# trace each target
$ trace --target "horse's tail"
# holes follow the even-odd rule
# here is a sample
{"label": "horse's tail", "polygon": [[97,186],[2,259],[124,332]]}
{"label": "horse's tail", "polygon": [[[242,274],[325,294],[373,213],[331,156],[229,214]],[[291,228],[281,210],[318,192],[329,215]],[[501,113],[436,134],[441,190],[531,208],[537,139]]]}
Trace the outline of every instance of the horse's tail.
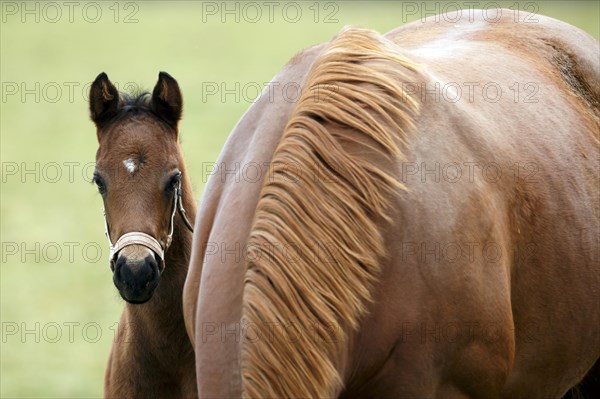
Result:
{"label": "horse's tail", "polygon": [[392,43],[373,32],[354,28],[347,28],[333,38],[313,64],[297,106],[285,129],[272,160],[272,169],[265,181],[258,203],[248,242],[248,257],[243,296],[243,332],[241,367],[244,397],[332,397],[342,389],[342,380],[335,364],[347,341],[345,331],[356,330],[369,302],[380,271],[380,260],[386,255],[381,230],[382,223],[389,219],[392,195],[402,188],[401,183],[375,163],[373,154],[393,160],[400,155],[400,144],[411,127],[417,104],[403,89],[406,73],[416,67],[395,52]]}

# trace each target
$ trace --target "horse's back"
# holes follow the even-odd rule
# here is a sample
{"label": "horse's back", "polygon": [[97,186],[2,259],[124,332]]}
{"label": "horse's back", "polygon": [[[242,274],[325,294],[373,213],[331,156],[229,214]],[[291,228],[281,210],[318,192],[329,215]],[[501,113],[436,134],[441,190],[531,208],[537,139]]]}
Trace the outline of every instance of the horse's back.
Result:
{"label": "horse's back", "polygon": [[[542,57],[557,57],[556,62],[560,63],[562,58],[567,57],[572,64],[564,67],[574,67],[580,77],[589,84],[588,88],[596,98],[600,98],[600,47],[594,38],[582,30],[562,21],[540,15],[532,15],[508,9],[500,9],[495,16],[485,10],[463,10],[459,18],[437,15],[392,30],[384,35],[405,50],[433,50],[430,54],[437,52],[438,56],[448,55],[454,62],[458,61],[456,51],[463,47],[476,47],[476,42],[492,51],[495,46],[501,46],[510,52],[535,63]],[[501,66],[497,53],[487,51],[479,54],[484,61]],[[461,64],[462,67],[469,68],[470,64]]]}

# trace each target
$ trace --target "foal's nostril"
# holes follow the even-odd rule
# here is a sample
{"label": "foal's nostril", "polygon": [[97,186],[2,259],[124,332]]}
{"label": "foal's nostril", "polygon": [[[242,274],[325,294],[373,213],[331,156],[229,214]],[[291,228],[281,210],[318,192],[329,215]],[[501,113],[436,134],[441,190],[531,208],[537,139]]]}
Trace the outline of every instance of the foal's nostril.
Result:
{"label": "foal's nostril", "polygon": [[127,260],[124,256],[121,256],[117,258],[116,262],[114,262],[114,275],[116,279],[116,280],[121,282],[123,281],[122,276],[122,269],[125,264],[126,264]]}
{"label": "foal's nostril", "polygon": [[157,278],[156,277],[156,271],[158,271],[159,270],[158,265],[158,258],[157,260],[156,255],[154,256],[147,256],[145,259],[146,264],[152,269],[152,274],[151,279]]}

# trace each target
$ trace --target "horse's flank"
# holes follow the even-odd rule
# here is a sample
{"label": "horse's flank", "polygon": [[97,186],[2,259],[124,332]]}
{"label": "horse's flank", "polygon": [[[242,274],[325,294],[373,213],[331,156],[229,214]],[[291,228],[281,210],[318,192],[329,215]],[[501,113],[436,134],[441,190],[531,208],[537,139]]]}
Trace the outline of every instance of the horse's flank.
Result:
{"label": "horse's flank", "polygon": [[[371,301],[373,284],[380,272],[380,258],[385,256],[384,243],[377,223],[388,219],[389,199],[402,185],[378,165],[364,158],[364,152],[347,151],[349,133],[331,134],[333,124],[355,132],[354,139],[377,149],[383,157],[400,157],[400,142],[412,125],[413,114],[417,111],[417,104],[400,86],[408,77],[404,70],[414,70],[414,65],[388,49],[386,40],[367,30],[348,29],[338,34],[323,51],[310,72],[301,97],[272,159],[272,168],[262,190],[248,242],[249,249],[243,300],[243,324],[257,326],[253,333],[270,339],[253,340],[247,336],[242,342],[242,374],[244,397],[329,397],[340,390],[343,383],[335,365],[347,339],[344,328],[357,329],[367,303]],[[294,325],[299,331],[298,340],[290,340],[281,334],[269,334],[269,327]],[[283,374],[276,370],[295,370]]]}

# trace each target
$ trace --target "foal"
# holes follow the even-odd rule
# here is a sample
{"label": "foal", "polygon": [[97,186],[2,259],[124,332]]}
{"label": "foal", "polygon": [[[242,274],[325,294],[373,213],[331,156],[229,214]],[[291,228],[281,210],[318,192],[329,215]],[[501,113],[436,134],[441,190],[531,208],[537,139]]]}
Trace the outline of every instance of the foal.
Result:
{"label": "foal", "polygon": [[[103,199],[105,212],[106,232],[110,245],[110,265],[113,272],[113,280],[126,304],[120,320],[118,333],[111,352],[105,377],[104,396],[112,398],[197,397],[194,357],[193,349],[185,330],[182,311],[182,290],[188,267],[192,236],[189,220],[194,220],[195,208],[191,187],[178,141],[178,125],[182,110],[182,98],[177,82],[167,73],[161,72],[152,95],[144,94],[134,97],[120,94],[105,73],[101,73],[92,84],[90,92],[90,106],[91,118],[96,126],[99,145],[96,156],[96,167],[93,178]],[[184,208],[190,211],[188,221]]]}

